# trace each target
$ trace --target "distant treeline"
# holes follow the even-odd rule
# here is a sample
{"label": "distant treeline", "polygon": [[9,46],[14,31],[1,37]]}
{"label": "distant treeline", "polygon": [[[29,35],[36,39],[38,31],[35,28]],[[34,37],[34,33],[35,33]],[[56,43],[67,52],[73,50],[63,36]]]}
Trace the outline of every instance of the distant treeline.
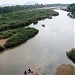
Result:
{"label": "distant treeline", "polygon": [[40,8],[47,7],[60,6],[68,6],[70,4],[45,4],[47,5],[40,4],[37,4],[33,5],[22,5],[10,6],[0,7],[0,13],[4,13],[13,12],[21,10],[23,10],[35,8]]}
{"label": "distant treeline", "polygon": [[75,3],[71,4],[67,7],[67,10],[69,13],[70,11],[73,16],[74,18],[75,16],[75,4],[73,4]]}
{"label": "distant treeline", "polygon": [[45,6],[49,7],[47,6],[52,7],[59,6],[66,7],[64,6],[69,6],[71,4],[48,4]]}
{"label": "distant treeline", "polygon": [[0,13],[4,13],[13,12],[26,9],[39,8],[41,8],[45,6],[43,5],[15,5],[17,6],[12,6],[0,7]]}

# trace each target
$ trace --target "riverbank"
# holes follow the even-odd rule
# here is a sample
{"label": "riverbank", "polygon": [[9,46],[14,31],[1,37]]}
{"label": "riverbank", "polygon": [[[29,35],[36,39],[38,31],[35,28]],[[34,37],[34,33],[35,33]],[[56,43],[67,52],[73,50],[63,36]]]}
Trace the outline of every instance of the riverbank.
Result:
{"label": "riverbank", "polygon": [[67,15],[71,18],[75,18],[75,4],[73,4],[75,3],[71,4],[65,8],[60,8],[60,9],[68,12],[69,13]]}
{"label": "riverbank", "polygon": [[74,64],[75,62],[75,48],[71,48],[73,49],[68,52],[66,52],[67,57],[72,61],[73,61]]}
{"label": "riverbank", "polygon": [[[53,75],[75,75],[75,67],[69,64],[62,64],[62,65],[59,65],[59,67],[57,67],[56,72]],[[26,69],[24,73],[25,75],[41,75],[44,74],[44,75],[48,73],[44,72],[43,73],[41,72],[41,68],[35,70],[31,70],[30,73]],[[52,74],[51,75],[52,75]]]}
{"label": "riverbank", "polygon": [[75,75],[75,67],[69,64],[63,64],[58,67],[56,72],[55,75]]}
{"label": "riverbank", "polygon": [[[10,38],[8,39],[1,39],[0,42],[0,49],[1,51],[7,48],[13,47],[22,43],[26,41],[36,35],[39,31],[37,29],[33,28],[21,28],[19,32],[17,29],[16,33],[12,34],[11,36],[7,36],[7,33],[6,36]],[[12,32],[13,32],[13,31],[12,30]],[[9,32],[8,33],[9,35]]]}
{"label": "riverbank", "polygon": [[72,18],[75,18],[75,14],[74,16],[70,11],[67,15]]}
{"label": "riverbank", "polygon": [[69,16],[71,18],[75,18],[75,16],[74,14],[71,13],[73,12],[69,12],[68,11],[67,8],[62,8],[60,9],[69,13],[66,15]]}
{"label": "riverbank", "polygon": [[8,39],[0,39],[0,46],[2,46],[6,43]]}
{"label": "riverbank", "polygon": [[71,4],[67,7],[67,11],[70,13],[68,14],[71,18],[75,18],[75,3]]}

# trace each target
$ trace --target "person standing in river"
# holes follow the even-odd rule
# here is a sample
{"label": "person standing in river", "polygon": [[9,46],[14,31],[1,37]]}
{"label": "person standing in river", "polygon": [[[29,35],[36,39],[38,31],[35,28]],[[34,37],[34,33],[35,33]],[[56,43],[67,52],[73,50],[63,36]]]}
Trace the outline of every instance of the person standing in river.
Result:
{"label": "person standing in river", "polygon": [[27,75],[27,72],[25,70],[24,75]]}
{"label": "person standing in river", "polygon": [[28,72],[29,73],[31,73],[31,69],[29,67]]}

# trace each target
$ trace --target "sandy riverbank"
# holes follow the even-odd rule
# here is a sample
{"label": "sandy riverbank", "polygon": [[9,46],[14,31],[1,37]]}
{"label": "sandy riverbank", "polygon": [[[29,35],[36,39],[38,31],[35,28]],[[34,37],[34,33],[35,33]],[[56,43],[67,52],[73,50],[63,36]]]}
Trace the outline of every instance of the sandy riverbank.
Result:
{"label": "sandy riverbank", "polygon": [[[56,70],[56,71],[55,75],[75,75],[75,67],[69,64],[63,64],[59,66]],[[28,73],[27,75],[41,75],[39,71],[40,70],[35,70],[33,74],[31,72],[30,74]],[[45,75],[44,73],[43,75]]]}
{"label": "sandy riverbank", "polygon": [[58,67],[55,75],[75,75],[75,67],[69,64],[63,64]]}
{"label": "sandy riverbank", "polygon": [[0,46],[3,46],[6,42],[8,39],[0,39]]}

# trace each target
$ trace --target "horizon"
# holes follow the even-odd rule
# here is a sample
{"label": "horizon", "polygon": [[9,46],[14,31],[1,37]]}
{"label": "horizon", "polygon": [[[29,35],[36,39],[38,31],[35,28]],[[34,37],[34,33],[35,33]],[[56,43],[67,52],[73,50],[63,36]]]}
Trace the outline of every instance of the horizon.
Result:
{"label": "horizon", "polygon": [[32,3],[45,4],[70,4],[75,3],[74,0],[64,0],[66,1],[62,0],[37,0],[39,1],[35,0],[13,0],[15,1],[11,0],[10,1],[8,0],[0,0],[0,5],[8,4],[11,5],[9,4],[14,5],[24,5],[28,3]]}

